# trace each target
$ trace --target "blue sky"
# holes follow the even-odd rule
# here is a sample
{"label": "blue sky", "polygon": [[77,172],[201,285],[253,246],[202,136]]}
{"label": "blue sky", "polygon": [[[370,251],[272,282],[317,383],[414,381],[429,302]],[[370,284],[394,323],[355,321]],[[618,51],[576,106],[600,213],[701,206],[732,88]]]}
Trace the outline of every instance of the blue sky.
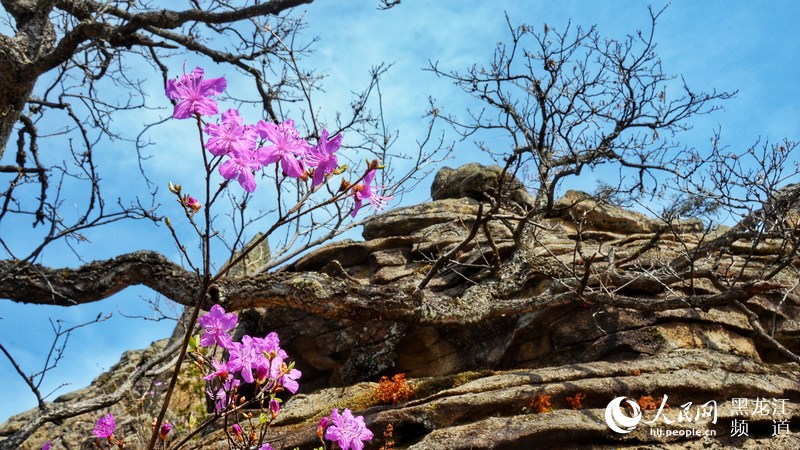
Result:
{"label": "blue sky", "polygon": [[[489,62],[496,43],[508,38],[504,10],[514,23],[563,28],[568,21],[586,27],[596,24],[602,36],[620,38],[648,25],[647,3],[636,1],[537,1],[407,0],[390,11],[377,11],[377,0],[318,1],[304,8],[309,25],[306,36],[319,35],[315,56],[304,61],[326,75],[325,90],[315,100],[329,120],[335,111],[347,109],[352,93],[365,85],[369,68],[382,62],[395,63],[381,83],[388,126],[399,131],[398,148],[411,148],[424,131],[427,98],[432,95],[449,113],[462,115],[471,100],[446,81],[420,69],[437,60],[443,69],[462,70],[473,64]],[[747,2],[711,1],[674,1],[662,16],[655,36],[666,73],[682,74],[689,85],[698,90],[738,90],[738,96],[724,103],[724,110],[691,121],[694,129],[678,137],[686,146],[704,148],[715,129],[721,129],[723,141],[733,148],[744,148],[759,139],[800,139],[800,85],[797,74],[800,68],[800,33],[794,22],[800,15],[800,4],[793,1]],[[51,338],[49,318],[74,325],[95,317],[99,312],[115,314],[110,321],[75,331],[59,368],[48,375],[43,392],[69,382],[59,393],[82,387],[118,360],[124,349],[142,348],[170,333],[172,323],[123,318],[120,314],[152,316],[147,301],[157,297],[145,288],[131,288],[102,302],[70,308],[19,305],[0,299],[0,341],[12,351],[27,372],[38,370]],[[164,228],[142,223],[122,223],[93,231],[78,249],[84,260],[100,259],[143,248],[158,250],[177,261],[177,252]],[[171,179],[192,187],[192,146],[195,130],[185,125],[162,127],[152,135],[160,142],[145,165],[154,181],[162,187]],[[99,158],[109,198],[125,197],[145,185],[130,173],[136,173],[131,149],[120,144]],[[0,358],[0,385],[6,386],[0,407],[0,420],[35,405],[35,400],[5,359]],[[127,116],[122,126],[133,127],[168,113],[158,79],[152,79],[152,100],[166,108],[161,111],[138,112]],[[48,249],[41,262],[55,266],[80,264],[64,245]],[[484,158],[470,142],[460,142],[450,166]],[[210,76],[232,75],[232,68],[216,68],[211,62],[187,55],[187,68],[202,65]],[[21,247],[29,240],[28,224],[0,229],[4,236],[14,236]],[[428,183],[424,183],[402,202],[408,205],[428,198]],[[244,97],[252,86],[232,79],[230,87]],[[162,188],[160,201],[168,213],[173,201]],[[180,73],[183,56],[173,60],[175,73]],[[582,178],[581,184],[591,187],[597,180]],[[655,10],[666,3],[654,2]]]}

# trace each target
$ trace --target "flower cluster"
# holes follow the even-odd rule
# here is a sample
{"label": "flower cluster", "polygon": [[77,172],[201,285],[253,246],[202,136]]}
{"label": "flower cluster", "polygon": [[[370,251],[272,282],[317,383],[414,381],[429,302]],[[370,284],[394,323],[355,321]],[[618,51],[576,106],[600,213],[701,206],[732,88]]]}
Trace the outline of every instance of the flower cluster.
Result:
{"label": "flower cluster", "polygon": [[[93,432],[96,438],[96,443],[99,448],[103,448],[103,441],[108,448],[115,446],[119,448],[124,448],[124,444],[123,441],[115,438],[114,434],[116,427],[115,416],[110,413],[97,419]],[[49,450],[50,447],[48,442],[42,450]]]}
{"label": "flower cluster", "polygon": [[222,412],[234,402],[236,391],[241,382],[254,383],[258,386],[257,398],[270,397],[269,405],[272,416],[277,416],[280,408],[279,401],[273,397],[275,393],[284,389],[295,394],[299,388],[298,380],[302,373],[287,362],[288,354],[281,348],[278,336],[274,331],[263,338],[244,335],[239,342],[233,341],[228,333],[237,325],[238,317],[233,313],[228,313],[219,305],[214,305],[209,312],[199,318],[198,322],[204,330],[199,340],[200,346],[205,347],[221,348],[227,351],[227,359],[213,358],[210,363],[213,370],[203,378],[212,383],[207,394],[214,402],[216,412]]}
{"label": "flower cluster", "polygon": [[[306,180],[310,177],[312,181],[311,189],[315,189],[333,174],[341,174],[345,169],[339,167],[336,153],[342,145],[342,135],[330,136],[328,130],[323,129],[314,145],[302,138],[291,119],[278,123],[266,122],[261,120],[254,124],[246,124],[237,109],[227,109],[217,122],[205,124],[204,132],[209,136],[204,148],[215,157],[223,159],[219,167],[219,173],[227,180],[237,180],[245,191],[253,193],[256,188],[255,172],[277,163],[285,176]],[[227,84],[225,78],[204,79],[204,70],[198,67],[189,73],[167,82],[166,95],[175,102],[173,117],[179,119],[195,117],[200,121],[201,116],[217,115],[218,105],[212,98],[222,92]],[[372,184],[378,165],[376,160],[368,168],[362,182],[352,187],[351,193],[355,203],[352,217],[356,215],[365,199],[377,210],[383,209],[393,197],[378,194],[384,187]],[[196,201],[183,205],[194,212],[200,209],[200,203]],[[349,183],[344,182],[343,189],[350,188]]]}
{"label": "flower cluster", "polygon": [[318,429],[318,435],[322,436],[324,431],[324,438],[337,443],[342,450],[361,450],[365,447],[363,441],[370,441],[373,437],[373,433],[366,427],[363,416],[358,416],[354,417],[350,409],[346,409],[340,414],[338,408],[333,408],[330,417],[323,417],[320,421]]}
{"label": "flower cluster", "polygon": [[115,421],[115,417],[111,413],[101,417],[97,421],[93,433],[98,439],[107,439],[112,438],[116,427]]}

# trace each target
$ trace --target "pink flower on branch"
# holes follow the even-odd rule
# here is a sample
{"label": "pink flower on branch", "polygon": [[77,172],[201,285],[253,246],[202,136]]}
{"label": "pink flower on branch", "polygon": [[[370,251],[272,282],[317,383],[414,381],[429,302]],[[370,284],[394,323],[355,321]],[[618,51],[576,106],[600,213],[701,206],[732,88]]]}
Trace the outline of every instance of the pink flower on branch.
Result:
{"label": "pink flower on branch", "polygon": [[176,80],[168,80],[166,87],[166,96],[175,102],[173,117],[177,119],[191,118],[194,114],[207,115],[217,114],[218,110],[216,102],[210,98],[221,93],[226,87],[227,83],[224,77],[204,80],[204,70],[198,66],[189,74],[182,75]]}
{"label": "pink flower on branch", "polygon": [[214,372],[211,373],[203,377],[203,380],[209,381],[215,379],[213,378],[218,378],[222,380],[227,380],[230,375],[230,369],[228,361],[220,361],[214,357],[211,362]]}
{"label": "pink flower on branch", "polygon": [[229,361],[229,366],[232,372],[240,372],[242,379],[248,383],[254,383],[253,371],[259,367],[265,365],[265,358],[258,344],[252,337],[246,335],[242,337],[241,342],[234,342],[228,349],[230,354]]}
{"label": "pink flower on branch", "polygon": [[338,165],[338,158],[334,153],[341,147],[342,135],[337,135],[332,139],[328,140],[328,131],[323,129],[318,143],[306,155],[304,161],[310,167],[315,168],[312,185],[313,188],[319,185],[324,181],[326,176],[336,170]]}
{"label": "pink flower on branch", "polygon": [[110,438],[113,436],[115,429],[115,419],[112,413],[105,416],[103,416],[98,419],[95,426],[93,430],[93,434],[98,438],[103,439]]}
{"label": "pink flower on branch", "polygon": [[362,201],[367,200],[372,206],[372,207],[379,211],[386,207],[393,196],[385,196],[377,194],[377,191],[383,190],[383,186],[377,185],[373,185],[372,183],[377,171],[376,169],[371,169],[364,178],[362,183],[360,183],[353,187],[354,195],[353,195],[355,204],[354,209],[351,215],[354,218],[362,206]]}
{"label": "pink flower on branch", "polygon": [[206,144],[206,149],[215,156],[219,156],[227,154],[232,151],[243,152],[254,150],[257,138],[257,133],[255,129],[249,126],[245,126],[241,117],[238,111],[234,109],[230,109],[222,113],[221,124],[208,124],[204,130],[210,137]]}
{"label": "pink flower on branch", "polygon": [[365,425],[363,416],[354,417],[350,409],[345,409],[340,416],[338,408],[333,408],[330,417],[330,424],[325,431],[325,438],[336,442],[342,450],[361,450],[365,447],[363,441],[368,441],[373,438],[373,434]]}
{"label": "pink flower on branch", "polygon": [[244,190],[252,193],[256,187],[256,182],[253,172],[259,170],[261,166],[256,159],[256,155],[252,152],[248,151],[233,151],[228,155],[229,159],[222,164],[219,168],[219,172],[224,178],[229,180],[236,178]]}
{"label": "pink flower on branch", "polygon": [[292,393],[296,393],[299,388],[299,384],[297,381],[302,375],[301,371],[293,368],[289,369],[287,365],[284,362],[281,366],[281,372],[282,374],[278,380],[279,384],[285,389]]}
{"label": "pink flower on branch", "polygon": [[228,348],[232,345],[232,340],[228,332],[234,328],[239,320],[235,313],[226,313],[224,309],[219,305],[213,305],[209,313],[203,315],[198,319],[198,323],[204,328],[204,333],[201,337],[200,344],[206,347],[213,345],[215,342],[223,348]]}
{"label": "pink flower on branch", "polygon": [[290,177],[297,178],[303,175],[305,168],[304,164],[301,160],[310,149],[309,144],[299,136],[298,132],[294,126],[294,121],[290,119],[278,124],[269,122],[259,121],[256,127],[260,136],[273,144],[257,149],[258,161],[265,166],[280,161],[283,172]]}

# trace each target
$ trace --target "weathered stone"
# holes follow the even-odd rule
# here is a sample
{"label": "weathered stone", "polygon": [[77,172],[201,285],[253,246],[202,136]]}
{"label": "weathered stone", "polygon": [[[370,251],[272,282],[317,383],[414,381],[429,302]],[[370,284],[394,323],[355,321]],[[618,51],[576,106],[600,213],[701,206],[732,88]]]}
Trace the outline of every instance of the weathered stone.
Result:
{"label": "weathered stone", "polygon": [[463,198],[436,200],[413,206],[395,209],[372,218],[364,225],[363,237],[368,240],[390,236],[407,236],[419,232],[424,229],[437,224],[473,220],[478,210],[478,203],[474,200]]}
{"label": "weathered stone", "polygon": [[570,190],[554,204],[556,209],[563,210],[560,216],[578,223],[583,223],[591,229],[608,231],[623,234],[646,233],[656,232],[660,225],[657,221],[649,218],[640,213],[596,201],[591,195],[584,192]]}
{"label": "weathered stone", "polygon": [[[454,198],[470,198],[482,202],[487,202],[490,197],[496,194],[499,177],[502,173],[502,168],[498,166],[486,166],[476,163],[469,163],[454,169],[447,167],[440,169],[435,178],[431,187],[431,197],[435,200]],[[532,206],[535,201],[518,179],[511,180],[511,176],[506,174],[504,197],[520,205]]]}
{"label": "weathered stone", "polygon": [[[365,288],[362,307],[377,311],[369,321],[334,313],[324,308],[268,307],[257,303],[242,312],[235,336],[262,335],[275,330],[303,373],[300,392],[285,404],[272,430],[285,448],[316,446],[316,422],[333,407],[348,408],[363,416],[377,437],[389,423],[394,427],[396,448],[434,449],[567,447],[572,448],[760,448],[800,448],[796,433],[773,438],[755,432],[750,440],[730,437],[731,421],[737,417],[729,408],[731,397],[786,399],[793,432],[800,409],[800,368],[754,332],[750,320],[734,302],[692,305],[687,300],[724,293],[730,284],[760,281],[779,246],[775,241],[734,239],[727,249],[708,249],[690,265],[683,265],[688,252],[733,230],[721,228],[703,236],[700,222],[688,220],[674,225],[653,242],[654,232],[665,225],[658,220],[570,192],[556,204],[566,208],[558,217],[541,217],[530,240],[515,242],[506,222],[490,221],[491,241],[481,232],[452,259],[460,263],[433,275],[426,289],[414,291],[439,256],[456,247],[469,234],[480,203],[495,185],[499,169],[472,165],[459,169],[445,169],[437,175],[432,202],[385,212],[366,223],[363,242],[343,241],[321,247],[280,270],[291,293],[328,296],[322,281]],[[719,421],[697,423],[697,429],[717,432],[714,438],[672,439],[650,434],[645,426],[623,435],[612,433],[604,423],[604,409],[612,398],[668,395],[671,415],[687,402],[717,401]],[[800,298],[793,287],[798,284],[797,261],[771,279],[771,284],[742,300],[784,347],[800,352]],[[125,421],[127,448],[142,448],[146,429],[163,392],[143,387],[129,400],[109,410],[124,415],[147,398],[141,414]],[[86,437],[96,418],[82,416],[42,429],[22,447],[38,450],[45,438],[77,445],[92,445]],[[417,396],[399,405],[378,405],[373,393],[381,376],[406,373]],[[63,398],[80,398],[111,387],[139,358],[133,352],[89,387]],[[174,411],[203,405],[202,386],[195,392],[180,392]],[[202,441],[202,448],[227,448],[222,432],[212,430]],[[552,412],[537,412],[532,399],[547,395],[552,399]],[[22,414],[0,427],[0,437],[19,427],[28,416]],[[580,408],[573,410],[566,397],[585,392]],[[753,429],[771,429],[772,421],[752,420]],[[662,310],[653,306],[670,300],[675,304]],[[594,302],[588,292],[606,296]],[[382,443],[376,440],[366,448],[377,449]],[[396,314],[406,306],[412,313]]]}

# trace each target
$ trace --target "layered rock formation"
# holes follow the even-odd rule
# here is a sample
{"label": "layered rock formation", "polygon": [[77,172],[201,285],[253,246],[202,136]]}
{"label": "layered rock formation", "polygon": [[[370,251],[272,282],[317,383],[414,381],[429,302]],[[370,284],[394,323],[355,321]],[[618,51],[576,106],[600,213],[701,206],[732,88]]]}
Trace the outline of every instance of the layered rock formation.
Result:
{"label": "layered rock formation", "polygon": [[[483,225],[422,290],[416,288],[437,261],[472,234],[476,216],[500,174],[499,169],[470,165],[440,172],[432,189],[432,201],[379,214],[363,228],[363,241],[342,241],[320,248],[282,270],[293,289],[324,297],[330,283],[364,288],[370,320],[296,307],[255,307],[240,311],[239,334],[263,334],[275,330],[303,373],[301,393],[291,398],[273,429],[277,448],[313,448],[318,419],[336,405],[363,414],[377,437],[393,426],[395,448],[429,449],[596,448],[633,448],[652,445],[679,448],[800,448],[800,365],[785,351],[800,352],[800,296],[794,291],[798,283],[796,255],[782,267],[775,267],[776,257],[786,250],[786,240],[770,234],[755,241],[739,229],[704,230],[700,221],[666,222],[597,201],[584,193],[567,192],[552,217],[537,217],[524,239],[517,235],[512,210]],[[144,424],[159,396],[158,385],[141,386],[125,402],[112,408],[125,416],[132,449],[142,445],[134,436],[147,435]],[[639,424],[628,434],[610,430],[605,415],[608,403],[620,395],[639,402],[645,422],[656,419],[652,425]],[[380,376],[404,373],[415,395],[399,404],[381,405],[374,393]],[[23,448],[39,448],[42,439],[78,429],[91,430],[92,418],[76,418],[44,429]],[[202,387],[187,381],[173,410],[188,414],[202,404]],[[136,352],[78,396],[113,388],[114,374],[137,362]],[[524,211],[535,202],[520,185],[512,185],[508,195],[517,211]],[[204,448],[214,448],[220,436],[212,432],[204,438]],[[737,436],[737,424],[748,423],[747,436]],[[779,273],[763,283],[760,279],[774,269]],[[746,412],[737,398],[751,401]],[[791,433],[776,433],[784,423]],[[707,413],[715,401],[714,421]],[[770,411],[756,409],[767,401]]]}

